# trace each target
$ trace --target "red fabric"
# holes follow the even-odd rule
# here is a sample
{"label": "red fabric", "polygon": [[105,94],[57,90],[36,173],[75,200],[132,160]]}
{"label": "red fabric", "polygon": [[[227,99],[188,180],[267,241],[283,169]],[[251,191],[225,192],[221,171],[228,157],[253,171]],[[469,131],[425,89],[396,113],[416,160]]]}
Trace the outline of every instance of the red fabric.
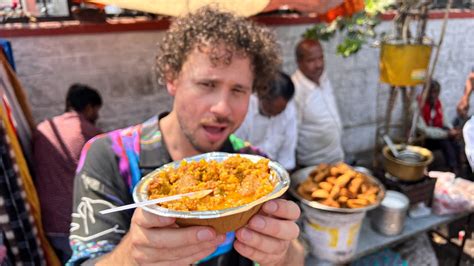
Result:
{"label": "red fabric", "polygon": [[79,114],[75,112],[68,112],[61,115],[42,122],[37,126],[33,136],[33,146],[35,173],[35,183],[39,197],[41,206],[43,225],[46,233],[69,234],[69,229],[71,220],[73,193],[73,181],[75,176],[75,172],[82,148],[86,142],[100,132],[96,127]]}
{"label": "red fabric", "polygon": [[[441,102],[438,98],[435,102],[434,107],[432,108],[428,100],[424,102],[426,103],[422,106],[421,112],[424,120],[427,125],[430,126],[441,128],[443,127],[443,119],[442,106]],[[432,116],[432,109],[434,109],[434,116]]]}
{"label": "red fabric", "polygon": [[344,0],[344,2],[340,5],[332,9],[331,9],[326,13],[319,16],[320,19],[328,23],[332,22],[332,21],[341,16],[351,17],[353,14],[363,10],[365,6],[365,4],[363,0]]}

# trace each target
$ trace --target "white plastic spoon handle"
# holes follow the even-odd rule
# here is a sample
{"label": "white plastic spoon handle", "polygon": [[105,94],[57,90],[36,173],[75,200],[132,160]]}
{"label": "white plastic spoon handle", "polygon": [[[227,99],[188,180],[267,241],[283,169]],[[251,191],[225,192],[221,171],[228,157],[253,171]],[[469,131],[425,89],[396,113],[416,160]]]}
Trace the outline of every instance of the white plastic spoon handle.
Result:
{"label": "white plastic spoon handle", "polygon": [[146,201],[115,207],[100,211],[99,213],[102,214],[106,214],[119,211],[145,206],[155,204],[161,203],[174,200],[177,200],[183,197],[189,197],[199,193],[203,193],[206,195],[213,191],[211,190],[202,190],[204,191],[199,191],[182,194],[175,195],[167,197],[160,198]]}

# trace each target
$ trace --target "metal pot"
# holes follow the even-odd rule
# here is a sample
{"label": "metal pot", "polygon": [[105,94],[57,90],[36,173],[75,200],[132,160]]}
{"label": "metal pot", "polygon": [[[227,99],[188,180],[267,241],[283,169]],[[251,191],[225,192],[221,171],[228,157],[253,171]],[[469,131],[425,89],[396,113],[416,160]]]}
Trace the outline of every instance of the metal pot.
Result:
{"label": "metal pot", "polygon": [[391,152],[388,146],[385,146],[382,151],[384,159],[384,165],[386,172],[395,177],[403,181],[417,181],[423,178],[425,169],[433,160],[433,156],[431,151],[425,148],[417,146],[409,146],[395,145],[396,149],[401,151],[399,157],[395,158]]}
{"label": "metal pot", "polygon": [[397,235],[402,232],[404,227],[404,223],[409,205],[409,200],[406,196],[399,192],[388,190],[384,199],[381,203],[379,207],[370,213],[371,222],[374,229],[381,233],[385,235]]}

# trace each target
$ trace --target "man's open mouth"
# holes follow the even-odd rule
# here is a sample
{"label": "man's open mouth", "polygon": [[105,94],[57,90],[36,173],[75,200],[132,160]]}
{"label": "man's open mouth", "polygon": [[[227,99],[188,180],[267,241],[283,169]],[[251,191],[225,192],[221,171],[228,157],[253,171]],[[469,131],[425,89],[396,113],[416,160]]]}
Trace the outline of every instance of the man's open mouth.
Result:
{"label": "man's open mouth", "polygon": [[225,135],[227,127],[228,126],[214,125],[204,125],[202,126],[205,131],[207,136],[210,141],[219,141],[226,137]]}

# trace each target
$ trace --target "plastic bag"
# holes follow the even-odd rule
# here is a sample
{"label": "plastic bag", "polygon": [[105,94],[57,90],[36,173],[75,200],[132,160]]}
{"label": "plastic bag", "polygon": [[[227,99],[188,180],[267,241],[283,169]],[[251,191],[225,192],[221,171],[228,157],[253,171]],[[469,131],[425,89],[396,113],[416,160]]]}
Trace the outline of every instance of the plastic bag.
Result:
{"label": "plastic bag", "polygon": [[428,173],[431,178],[437,178],[432,207],[433,212],[438,215],[460,213],[474,210],[474,183],[470,181],[460,178],[455,178],[454,173],[433,171]]}

